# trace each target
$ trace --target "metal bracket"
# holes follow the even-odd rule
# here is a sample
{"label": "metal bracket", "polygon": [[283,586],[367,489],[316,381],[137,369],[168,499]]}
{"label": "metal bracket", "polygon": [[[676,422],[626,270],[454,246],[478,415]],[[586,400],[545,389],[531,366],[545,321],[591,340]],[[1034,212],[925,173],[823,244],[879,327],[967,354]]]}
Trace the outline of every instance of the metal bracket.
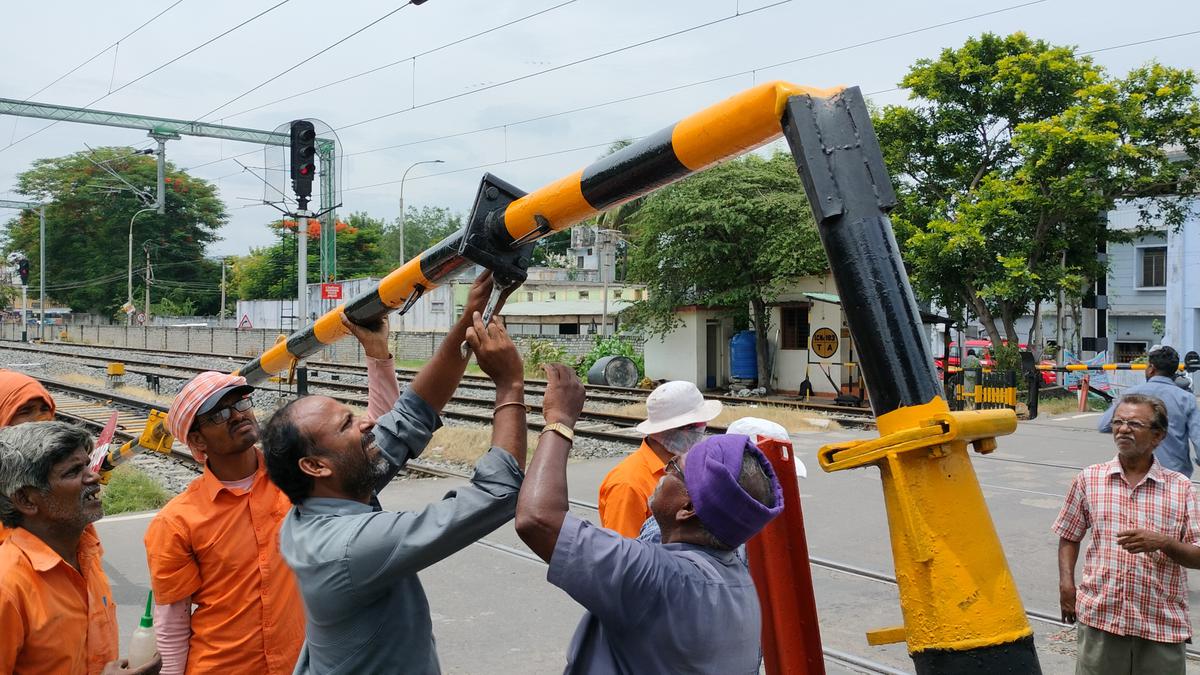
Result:
{"label": "metal bracket", "polygon": [[534,242],[524,243],[514,240],[508,233],[504,225],[503,214],[508,205],[525,195],[523,191],[488,173],[482,178],[472,211],[464,230],[459,252],[463,257],[492,271],[494,278],[505,287],[519,285],[525,281],[532,256]]}
{"label": "metal bracket", "polygon": [[420,284],[415,284],[412,291],[406,299],[404,303],[397,311],[398,315],[403,315],[410,311],[420,297],[422,297],[427,288]]}
{"label": "metal bracket", "polygon": [[1017,423],[1015,411],[1008,409],[946,412],[922,421],[915,427],[906,429],[874,439],[849,441],[822,446],[818,452],[819,463],[826,472],[857,468],[886,460],[889,456],[909,451],[930,450],[936,456],[938,446],[956,442],[970,442],[977,453],[988,454],[996,448],[995,437],[1014,433]]}

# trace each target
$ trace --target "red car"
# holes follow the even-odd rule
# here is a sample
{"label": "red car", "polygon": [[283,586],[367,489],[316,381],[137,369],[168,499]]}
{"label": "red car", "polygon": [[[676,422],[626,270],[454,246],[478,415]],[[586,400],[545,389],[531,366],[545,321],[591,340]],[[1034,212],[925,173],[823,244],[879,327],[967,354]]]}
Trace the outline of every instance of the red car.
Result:
{"label": "red car", "polygon": [[[995,361],[991,354],[991,340],[970,339],[965,342],[965,350],[973,350],[984,368],[991,368],[995,366]],[[953,340],[950,347],[949,363],[952,368],[958,368],[960,364],[958,342]],[[1053,385],[1057,383],[1056,374],[1052,371],[1042,370],[1041,374],[1044,385]],[[934,359],[939,379],[943,377],[944,360],[942,356],[938,355]],[[1052,359],[1043,359],[1038,365],[1056,365]],[[1018,347],[1023,351],[1027,349],[1027,345],[1022,343]]]}

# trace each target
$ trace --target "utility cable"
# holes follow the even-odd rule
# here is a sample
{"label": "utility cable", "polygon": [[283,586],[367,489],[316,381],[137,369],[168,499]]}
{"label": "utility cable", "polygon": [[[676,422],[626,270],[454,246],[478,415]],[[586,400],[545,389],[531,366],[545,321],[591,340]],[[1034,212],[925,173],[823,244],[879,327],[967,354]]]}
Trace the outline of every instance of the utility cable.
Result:
{"label": "utility cable", "polygon": [[338,127],[333,131],[340,131],[375,122],[418,109],[479,93],[578,65],[682,35],[787,4],[793,0],[778,0],[780,1],[737,14],[733,14],[623,46],[545,69],[499,82],[489,84],[472,90],[417,104],[415,102],[410,107],[376,116]]}
{"label": "utility cable", "polygon": [[555,10],[574,3],[579,0],[568,0],[558,4],[463,37],[451,41],[425,51],[330,82],[250,108],[222,117],[222,119],[229,119],[265,108],[287,100],[300,97],[377,72],[426,56],[502,29]]}
{"label": "utility cable", "polygon": [[[210,44],[262,17],[289,2],[291,0],[279,0],[279,2],[230,28],[165,62],[147,72],[93,100],[81,107],[88,108],[111,95],[120,91],[171,65]],[[37,135],[63,121],[70,121],[71,117],[64,120],[56,120],[28,134],[0,149],[0,153]]]}
{"label": "utility cable", "polygon": [[[561,111],[471,130],[446,134],[414,141],[369,149],[342,155],[346,157],[372,153],[501,129],[508,126],[515,126],[627,102],[746,75],[751,75],[761,70],[811,59],[824,55],[879,43],[999,13],[1011,11],[1049,0],[1034,0],[1034,2],[1026,2],[894,34],[880,37],[853,45],[820,52],[770,66],[763,66],[637,94]],[[232,158],[221,158],[188,167],[187,172]],[[233,157],[243,157],[260,151],[253,150]],[[765,9],[775,5],[770,5],[759,9]]]}
{"label": "utility cable", "polygon": [[183,2],[185,0],[177,0],[131,31],[102,49],[95,54],[22,100],[22,102],[27,102],[90,63],[114,47],[118,47],[120,43],[126,40]]}
{"label": "utility cable", "polygon": [[333,42],[275,75],[269,78],[202,115],[194,121],[201,121],[216,112],[270,83],[338,46],[383,21],[412,4],[411,0],[376,18],[359,28]]}

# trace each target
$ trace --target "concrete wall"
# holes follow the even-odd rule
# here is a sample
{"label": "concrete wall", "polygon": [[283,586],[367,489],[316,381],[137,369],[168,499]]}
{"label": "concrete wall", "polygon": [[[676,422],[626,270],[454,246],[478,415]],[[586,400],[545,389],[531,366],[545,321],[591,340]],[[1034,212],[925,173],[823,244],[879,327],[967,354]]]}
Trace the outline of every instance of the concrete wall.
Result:
{"label": "concrete wall", "polygon": [[[140,327],[85,325],[47,327],[48,342],[63,341],[76,344],[172,350],[203,354],[235,354],[251,359],[274,344],[281,333],[275,330],[240,330],[225,328]],[[397,360],[428,360],[445,338],[445,332],[425,332],[392,332],[391,337],[391,351]],[[595,341],[594,335],[571,336],[513,337],[518,348],[524,355],[533,339],[551,343],[563,349],[571,360],[591,351]],[[356,363],[363,361],[362,349],[354,339],[348,338],[324,348],[313,360]],[[17,324],[0,324],[0,339],[19,340],[21,327]],[[621,337],[632,345],[637,353],[642,351],[642,339],[635,337]]]}
{"label": "concrete wall", "polygon": [[651,337],[646,340],[644,348],[646,376],[652,380],[680,380],[692,382],[702,387],[705,382],[703,367],[704,328],[706,319],[714,317],[716,313],[711,310],[680,310],[678,316],[684,324],[661,338]]}

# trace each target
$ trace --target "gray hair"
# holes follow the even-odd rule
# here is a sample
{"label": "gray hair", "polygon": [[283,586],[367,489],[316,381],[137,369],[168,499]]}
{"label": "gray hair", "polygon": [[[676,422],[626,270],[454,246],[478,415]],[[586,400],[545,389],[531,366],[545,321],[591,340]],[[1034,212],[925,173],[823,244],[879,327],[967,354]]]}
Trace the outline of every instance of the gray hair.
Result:
{"label": "gray hair", "polygon": [[1152,411],[1152,417],[1151,424],[1152,428],[1165,432],[1168,430],[1168,414],[1165,405],[1159,398],[1144,394],[1133,393],[1126,394],[1119,400],[1119,404],[1144,405],[1150,407]]}
{"label": "gray hair", "polygon": [[90,435],[81,428],[67,423],[56,422],[30,422],[0,429],[0,522],[9,528],[22,525],[23,516],[10,499],[21,488],[32,488],[43,492],[49,490],[49,478],[52,467],[81,448],[90,454],[93,444]]}

